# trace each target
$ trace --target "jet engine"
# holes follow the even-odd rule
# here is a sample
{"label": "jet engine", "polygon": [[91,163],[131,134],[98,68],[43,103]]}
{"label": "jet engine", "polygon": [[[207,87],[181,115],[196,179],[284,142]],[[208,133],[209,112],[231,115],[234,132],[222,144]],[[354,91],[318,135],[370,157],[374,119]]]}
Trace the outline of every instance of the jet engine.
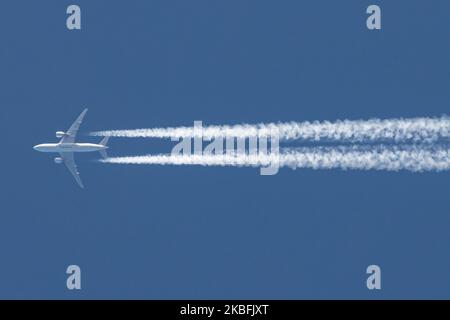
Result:
{"label": "jet engine", "polygon": [[59,157],[56,157],[54,160],[55,163],[58,164],[59,164],[63,163],[63,159]]}
{"label": "jet engine", "polygon": [[58,131],[57,130],[56,135],[57,138],[61,138],[65,136],[66,134],[66,133],[62,131]]}

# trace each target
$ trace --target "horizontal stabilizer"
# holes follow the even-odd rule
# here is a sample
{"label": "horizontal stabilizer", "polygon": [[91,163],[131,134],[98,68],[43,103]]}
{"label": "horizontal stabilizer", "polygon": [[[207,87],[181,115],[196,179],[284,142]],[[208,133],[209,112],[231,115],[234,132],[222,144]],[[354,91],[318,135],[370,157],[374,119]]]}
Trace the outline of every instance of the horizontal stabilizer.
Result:
{"label": "horizontal stabilizer", "polygon": [[108,158],[108,156],[106,150],[101,150],[99,151],[101,155],[104,159]]}
{"label": "horizontal stabilizer", "polygon": [[105,137],[101,140],[99,144],[105,146],[106,146],[110,137],[108,136]]}

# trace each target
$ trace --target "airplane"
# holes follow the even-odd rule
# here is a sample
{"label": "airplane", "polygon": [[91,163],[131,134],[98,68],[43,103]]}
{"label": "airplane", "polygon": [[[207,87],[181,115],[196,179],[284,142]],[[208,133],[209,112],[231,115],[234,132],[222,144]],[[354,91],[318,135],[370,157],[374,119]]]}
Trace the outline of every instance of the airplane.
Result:
{"label": "airplane", "polygon": [[60,156],[54,159],[55,163],[60,164],[64,162],[66,166],[73,176],[80,187],[84,189],[74,158],[74,152],[86,152],[99,151],[102,157],[106,158],[107,156],[106,150],[109,137],[106,137],[101,140],[99,144],[87,143],[75,143],[75,139],[79,128],[88,109],[84,109],[83,111],[71,126],[67,132],[59,131],[56,132],[56,137],[62,139],[57,143],[47,143],[34,146],[33,149],[40,152],[46,152],[59,153]]}

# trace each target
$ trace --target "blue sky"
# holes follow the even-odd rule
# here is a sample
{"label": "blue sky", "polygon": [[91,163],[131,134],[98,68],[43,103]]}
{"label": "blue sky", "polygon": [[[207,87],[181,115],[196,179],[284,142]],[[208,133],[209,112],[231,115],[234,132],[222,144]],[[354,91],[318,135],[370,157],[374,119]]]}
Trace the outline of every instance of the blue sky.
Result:
{"label": "blue sky", "polygon": [[[65,168],[54,163],[51,155],[35,153],[33,144],[56,141],[55,131],[66,130],[85,106],[90,109],[81,128],[82,134],[92,130],[191,125],[195,119],[208,124],[228,124],[288,121],[435,116],[449,113],[450,45],[447,40],[450,30],[448,1],[210,1],[75,1],[82,9],[82,31],[68,31],[65,26],[66,10],[71,1],[42,1],[3,1],[0,13],[0,130],[3,142],[0,217],[0,298],[99,298],[194,299],[407,298],[448,298],[450,293],[450,257],[448,253],[450,214],[450,173],[426,173],[282,169],[276,176],[261,176],[256,168],[120,166],[95,163],[96,154],[77,155],[77,161],[86,189],[79,189]],[[172,141],[116,139],[110,141],[110,155],[120,155],[170,152]],[[376,2],[382,9],[382,31],[370,31],[365,27],[366,7]],[[82,267],[82,291],[67,291],[65,268],[72,263]],[[382,291],[367,291],[365,269],[370,264],[379,264],[382,270]],[[80,135],[80,139],[95,142],[101,139]]]}

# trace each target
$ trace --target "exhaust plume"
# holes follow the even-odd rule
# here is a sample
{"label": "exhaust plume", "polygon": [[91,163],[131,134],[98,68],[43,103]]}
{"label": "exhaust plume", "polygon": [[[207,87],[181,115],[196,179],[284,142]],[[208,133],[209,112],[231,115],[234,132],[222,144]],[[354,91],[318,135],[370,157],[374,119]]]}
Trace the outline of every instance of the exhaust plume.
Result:
{"label": "exhaust plume", "polygon": [[324,121],[257,124],[246,124],[229,126],[181,127],[99,131],[89,133],[93,136],[105,136],[135,138],[139,137],[146,138],[201,138],[210,139],[216,137],[234,137],[238,138],[257,137],[270,137],[277,136],[281,140],[327,141],[344,142],[373,142],[377,141],[410,142],[430,142],[450,138],[450,118],[445,116],[440,118],[385,119],[355,120],[339,120],[335,122]]}
{"label": "exhaust plume", "polygon": [[98,160],[103,163],[120,164],[174,165],[183,165],[253,167],[264,167],[275,163],[280,167],[322,169],[332,169],[379,170],[395,171],[406,170],[415,172],[430,171],[441,171],[450,169],[450,148],[446,146],[431,147],[427,146],[391,146],[382,145],[378,146],[343,146],[321,147],[304,147],[293,149],[284,149],[279,153],[250,155],[246,154],[195,155],[151,155],[120,157],[102,159]]}

